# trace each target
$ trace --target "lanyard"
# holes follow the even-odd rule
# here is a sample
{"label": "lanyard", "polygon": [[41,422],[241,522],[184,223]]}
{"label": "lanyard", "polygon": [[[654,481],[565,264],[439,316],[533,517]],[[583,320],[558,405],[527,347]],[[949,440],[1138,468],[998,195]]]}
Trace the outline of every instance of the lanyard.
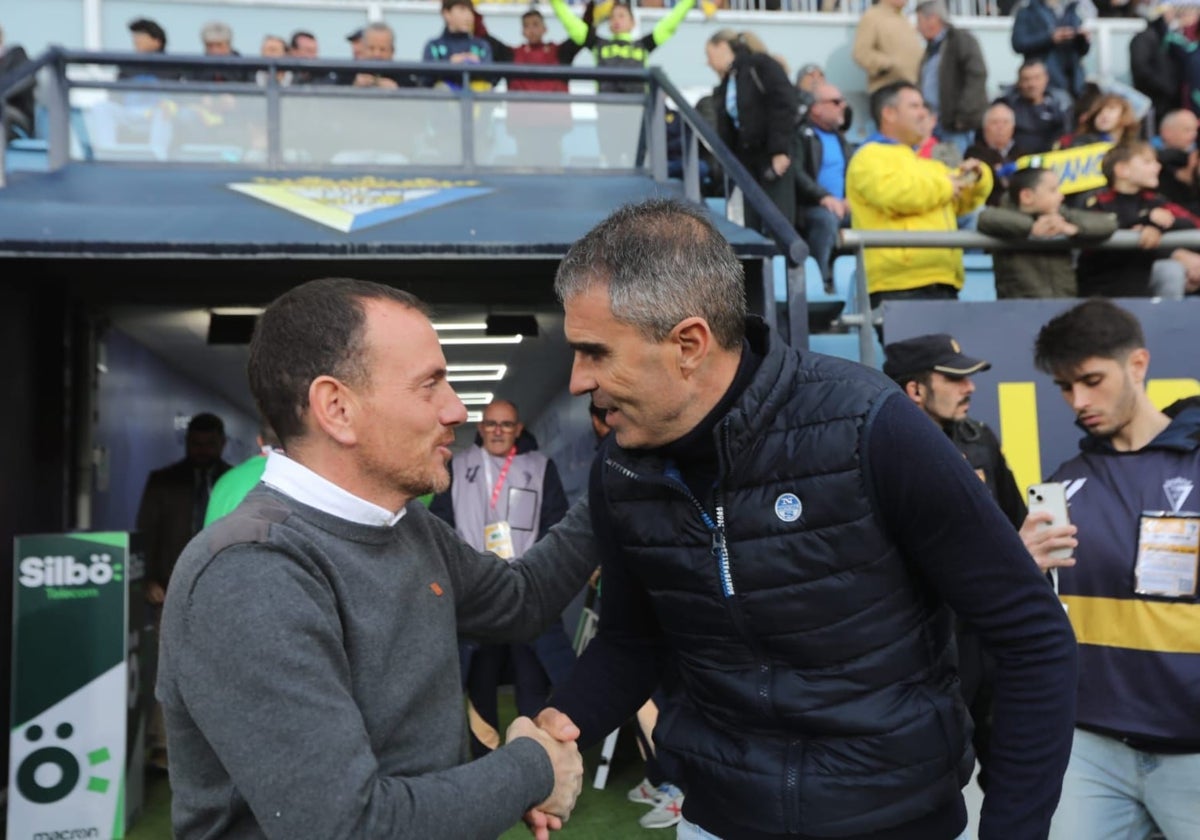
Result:
{"label": "lanyard", "polygon": [[[509,470],[517,452],[515,444],[510,450],[491,492],[490,504],[490,508],[494,510],[496,506],[500,493]],[[490,479],[491,471],[491,463],[490,456],[485,451],[484,456],[485,475]]]}

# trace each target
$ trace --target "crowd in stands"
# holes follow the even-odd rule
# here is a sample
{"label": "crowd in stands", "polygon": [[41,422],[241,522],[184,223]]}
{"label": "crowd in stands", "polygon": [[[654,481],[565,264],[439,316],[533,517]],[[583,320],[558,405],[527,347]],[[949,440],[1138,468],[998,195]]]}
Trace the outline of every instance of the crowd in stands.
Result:
{"label": "crowd in stands", "polygon": [[[831,289],[839,228],[947,231],[976,228],[984,207],[1025,215],[1025,221],[987,213],[986,231],[1071,240],[1067,253],[1078,276],[1098,264],[1084,246],[1097,228],[1021,201],[1024,191],[1051,190],[1049,178],[1030,183],[1013,175],[1028,168],[1074,173],[1053,186],[1066,210],[1110,213],[1120,228],[1138,230],[1144,253],[1126,258],[1147,268],[1116,285],[1079,276],[1073,284],[998,283],[998,296],[1056,295],[1071,287],[1083,294],[1194,294],[1200,287],[1200,256],[1185,250],[1163,252],[1157,241],[1162,232],[1200,226],[1200,186],[1197,182],[1196,115],[1200,110],[1200,2],[1174,5],[1086,0],[1026,0],[1012,9],[1011,47],[1023,59],[1014,80],[991,80],[979,42],[968,29],[955,27],[946,0],[921,0],[910,17],[906,0],[878,0],[857,23],[852,52],[871,98],[870,113],[861,117],[873,131],[856,149],[846,134],[853,117],[841,89],[827,78],[820,64],[805,63],[791,80],[785,56],[772,53],[756,32],[720,28],[705,43],[706,59],[716,76],[714,91],[696,106],[783,215],[805,237],[827,289]],[[495,37],[470,0],[441,0],[442,32],[428,40],[421,56],[423,63],[566,66],[587,49],[599,67],[643,68],[697,2],[680,0],[645,34],[637,37],[634,9],[625,2],[591,0],[580,15],[564,0],[549,5],[568,35],[562,42],[549,42],[543,12],[532,6],[522,15],[523,44],[508,44]],[[348,35],[355,59],[376,63],[364,71],[253,71],[217,64],[179,71],[163,65],[122,68],[121,79],[337,85],[380,88],[459,86],[466,77],[378,67],[395,59],[395,37],[388,23],[374,22]],[[164,113],[162,99],[143,92],[120,94],[87,115],[93,142],[110,145],[134,122],[148,127],[149,145],[160,150],[196,129],[210,138],[232,123],[233,97],[205,97]],[[876,250],[868,256],[867,283],[873,307],[888,298],[956,297],[963,284],[961,251]],[[1147,26],[1129,45],[1134,87],[1088,80],[1082,63],[1092,46],[1090,20],[1099,15],[1145,16]],[[561,147],[573,124],[567,103],[513,103],[505,123],[523,161]],[[631,166],[638,126],[601,113],[596,133],[602,166]],[[259,48],[263,58],[319,58],[317,36],[299,29],[288,36],[266,35]],[[509,90],[566,93],[565,80],[488,74],[469,77],[472,88],[488,90],[504,79]],[[167,34],[157,22],[142,17],[128,25],[135,51],[166,54]],[[205,56],[238,56],[231,27],[217,20],[199,31]],[[708,194],[725,194],[714,155],[703,161]],[[641,92],[643,82],[604,79],[597,85],[601,93]],[[764,225],[754,201],[745,201],[741,220],[752,229]],[[681,143],[674,137],[674,172],[680,172]],[[707,16],[722,4],[699,3]],[[255,135],[249,144],[265,148],[265,138]]]}
{"label": "crowd in stands", "polygon": [[[832,275],[830,230],[845,225],[864,230],[949,231],[972,228],[1001,238],[1065,240],[1063,250],[1004,251],[996,255],[997,297],[1141,296],[1182,297],[1200,292],[1199,254],[1189,249],[1160,247],[1162,233],[1200,227],[1200,190],[1196,178],[1196,129],[1200,87],[1189,78],[1194,60],[1200,68],[1200,4],[1108,4],[1106,14],[1139,14],[1147,18],[1146,28],[1129,46],[1135,87],[1089,81],[1081,62],[1092,46],[1088,20],[1099,11],[1082,3],[1027,0],[1014,9],[1011,48],[1023,58],[1016,79],[989,101],[987,71],[978,42],[970,32],[955,28],[943,0],[918,3],[913,27],[902,0],[881,0],[860,19],[852,56],[866,75],[875,132],[856,149],[847,147],[844,124],[809,105],[802,116],[796,142],[797,228],[805,235],[829,289]],[[866,251],[867,286],[873,308],[887,299],[956,298],[963,285],[962,253],[954,249],[874,249]],[[1138,231],[1140,250],[1114,253],[1091,248],[1118,229]],[[824,101],[842,99],[835,88]]]}

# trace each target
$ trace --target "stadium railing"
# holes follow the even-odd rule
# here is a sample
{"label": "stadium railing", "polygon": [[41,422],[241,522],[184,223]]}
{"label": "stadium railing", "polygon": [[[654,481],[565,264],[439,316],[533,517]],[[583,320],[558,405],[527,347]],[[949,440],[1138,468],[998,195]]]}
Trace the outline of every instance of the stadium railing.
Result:
{"label": "stadium railing", "polygon": [[[944,248],[977,249],[991,252],[1045,250],[1070,250],[1080,247],[1065,239],[1012,241],[998,239],[974,232],[925,232],[846,230],[841,232],[841,250],[854,254],[857,264],[853,286],[855,299],[846,306],[850,312],[840,317],[840,324],[858,332],[860,361],[866,365],[878,367],[875,327],[884,323],[886,305],[873,312],[870,307],[866,275],[864,265],[865,251],[870,248]],[[1130,250],[1138,248],[1139,233],[1129,230],[1119,230],[1108,239],[1087,245],[1089,249],[1112,250]],[[1163,249],[1184,248],[1200,251],[1200,230],[1164,233],[1159,247]]]}
{"label": "stadium railing", "polygon": [[[715,132],[661,70],[552,67],[505,64],[467,64],[214,57],[51,49],[0,81],[0,96],[36,73],[46,109],[46,168],[53,171],[75,162],[137,162],[141,165],[247,167],[268,171],[300,168],[319,171],[366,165],[382,173],[411,171],[430,177],[465,174],[562,172],[643,174],[659,182],[668,181],[667,108],[681,121],[681,178],[684,195],[698,203],[702,196],[699,143],[703,142],[722,171],[726,191],[736,186],[763,218],[765,232],[791,266],[801,265],[809,253],[804,241]],[[595,124],[588,137],[592,154],[573,157],[550,154],[500,154],[495,128],[502,114],[511,128],[514,108],[568,116],[575,126]],[[568,81],[617,81],[644,85],[644,93],[571,93],[477,90],[475,84],[500,78],[550,78]],[[332,81],[358,72],[417,78],[440,83],[433,87],[361,88],[346,84],[283,84],[279,76],[288,72]],[[160,78],[200,71],[255,78],[259,81],[213,82]],[[621,150],[609,160],[595,154],[603,144],[602,129],[617,125]],[[770,272],[764,271],[764,287],[750,291],[755,300],[771,301]],[[133,129],[133,142],[112,139]],[[0,187],[6,170],[0,144]]]}

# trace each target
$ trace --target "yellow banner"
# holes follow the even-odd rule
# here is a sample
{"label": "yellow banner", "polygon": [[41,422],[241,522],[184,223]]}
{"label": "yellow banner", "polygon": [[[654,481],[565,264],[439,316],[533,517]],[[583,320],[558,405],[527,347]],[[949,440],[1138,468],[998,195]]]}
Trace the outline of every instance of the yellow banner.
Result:
{"label": "yellow banner", "polygon": [[1101,163],[1104,156],[1112,147],[1113,143],[1101,142],[1072,148],[1025,156],[1017,159],[1015,163],[1017,169],[1036,167],[1053,170],[1059,175],[1061,192],[1068,195],[1106,186],[1106,180],[1101,170]]}

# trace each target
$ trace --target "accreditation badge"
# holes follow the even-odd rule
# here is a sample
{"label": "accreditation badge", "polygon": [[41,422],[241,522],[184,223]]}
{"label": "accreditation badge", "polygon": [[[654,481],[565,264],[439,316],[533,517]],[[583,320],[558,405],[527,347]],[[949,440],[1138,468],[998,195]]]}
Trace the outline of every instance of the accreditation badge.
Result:
{"label": "accreditation badge", "polygon": [[512,560],[515,554],[512,536],[512,530],[510,524],[506,521],[498,521],[484,525],[484,549],[493,553],[506,560]]}
{"label": "accreditation badge", "polygon": [[1200,514],[1192,513],[1143,512],[1140,518],[1134,588],[1135,594],[1165,597],[1194,597],[1197,589],[1197,577],[1200,570]]}

